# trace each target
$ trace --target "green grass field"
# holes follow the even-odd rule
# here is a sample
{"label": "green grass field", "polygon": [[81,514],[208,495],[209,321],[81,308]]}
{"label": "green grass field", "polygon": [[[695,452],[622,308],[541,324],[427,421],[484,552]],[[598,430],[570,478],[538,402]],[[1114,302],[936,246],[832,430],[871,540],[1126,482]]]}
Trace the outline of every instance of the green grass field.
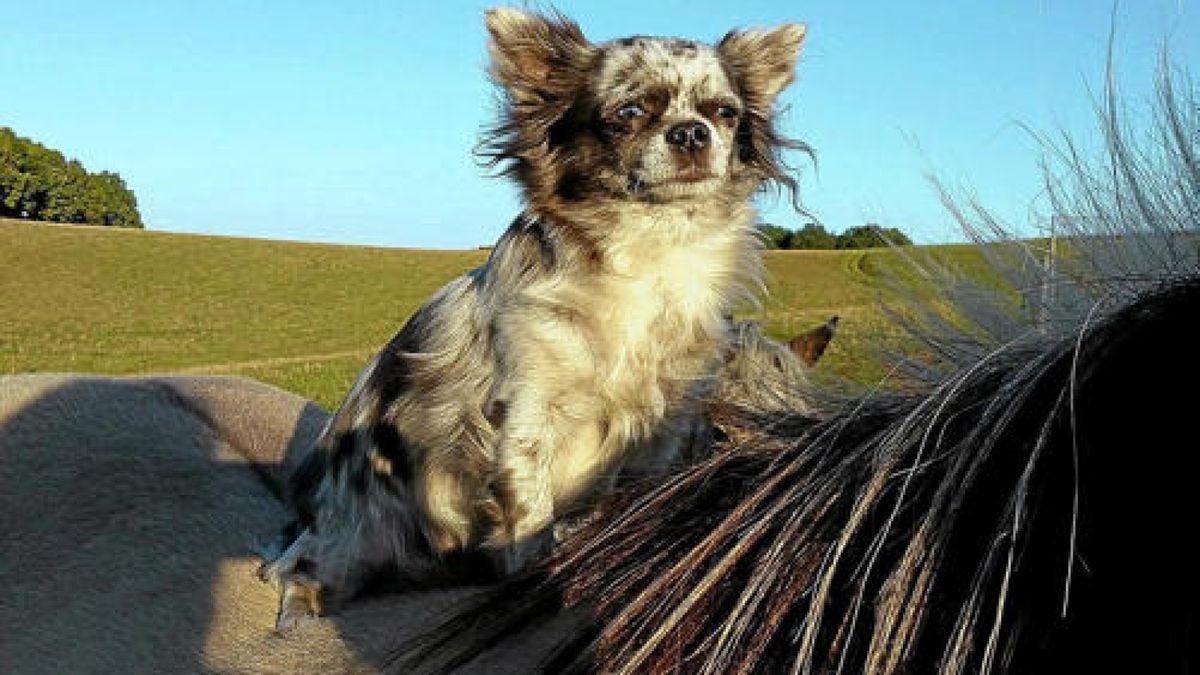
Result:
{"label": "green grass field", "polygon": [[[335,406],[362,364],[433,291],[448,280],[485,260],[485,251],[439,251],[324,245],[30,223],[0,219],[0,372],[61,371],[119,374],[175,372],[235,374],[259,379],[309,397],[326,406]],[[878,305],[883,277],[898,264],[892,251],[768,252],[769,292],[761,310],[746,311],[777,337],[787,337],[820,324],[833,314],[843,317],[840,332],[821,367],[859,381],[877,378],[884,370],[871,347],[898,339]],[[968,247],[942,247],[943,257],[972,269],[979,259]]]}

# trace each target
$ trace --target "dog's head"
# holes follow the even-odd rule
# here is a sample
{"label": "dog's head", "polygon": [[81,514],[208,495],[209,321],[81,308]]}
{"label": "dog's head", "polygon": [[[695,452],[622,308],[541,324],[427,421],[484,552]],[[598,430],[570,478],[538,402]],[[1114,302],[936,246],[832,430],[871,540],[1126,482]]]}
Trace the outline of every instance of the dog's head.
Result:
{"label": "dog's head", "polygon": [[719,200],[742,202],[767,181],[796,188],[779,155],[784,148],[804,146],[779,135],[772,124],[775,98],[793,79],[793,70],[806,29],[801,24],[787,24],[774,29],[731,32],[715,46],[680,39],[633,37],[596,45],[586,39],[577,25],[561,16],[544,17],[504,7],[487,12],[493,77],[504,94],[502,119],[482,143],[480,151],[522,182],[531,205],[558,212],[580,204],[632,200],[652,203]]}

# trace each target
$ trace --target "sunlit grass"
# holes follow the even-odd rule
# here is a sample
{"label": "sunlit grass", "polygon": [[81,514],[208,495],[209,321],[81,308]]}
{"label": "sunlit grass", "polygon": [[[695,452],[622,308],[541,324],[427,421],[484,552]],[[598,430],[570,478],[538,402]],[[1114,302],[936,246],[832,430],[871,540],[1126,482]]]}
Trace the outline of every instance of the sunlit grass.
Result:
{"label": "sunlit grass", "polygon": [[[448,280],[485,260],[485,251],[433,251],[326,245],[35,224],[0,219],[0,372],[65,371],[122,374],[187,371],[237,374],[266,381],[334,407],[369,354],[383,344],[429,295]],[[873,380],[886,371],[873,347],[900,339],[879,306],[883,275],[894,274],[898,259],[893,251],[771,251],[767,256],[770,292],[760,309],[742,313],[762,321],[769,333],[782,339],[816,326],[835,314],[842,317],[841,329],[822,366],[851,379]],[[967,246],[938,255],[969,266],[978,264],[978,256]]]}

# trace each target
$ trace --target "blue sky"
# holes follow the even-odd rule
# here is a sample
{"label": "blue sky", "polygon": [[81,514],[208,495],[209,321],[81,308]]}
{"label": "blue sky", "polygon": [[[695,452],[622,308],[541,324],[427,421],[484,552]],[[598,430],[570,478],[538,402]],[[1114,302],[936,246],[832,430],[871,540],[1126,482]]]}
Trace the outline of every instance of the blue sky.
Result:
{"label": "blue sky", "polygon": [[[127,1],[39,3],[0,1],[0,124],[75,157],[90,169],[119,171],[136,193],[150,229],[393,246],[464,248],[493,242],[519,208],[515,188],[478,167],[471,154],[479,129],[493,118],[493,92],[487,81],[482,10],[494,3],[430,2]],[[661,1],[556,2],[597,41],[639,32],[716,40],[730,28],[805,21],[810,31],[797,82],[785,96],[785,129],[817,148],[818,170],[802,162],[802,200],[833,232],[869,221],[901,228],[920,241],[944,241],[958,236],[924,178],[931,170],[954,186],[970,187],[1001,216],[1023,226],[1037,210],[1039,147],[1019,125],[1094,137],[1091,94],[1101,86],[1113,4],[1096,0],[981,0],[902,2]],[[1188,0],[1125,0],[1116,10],[1115,54],[1119,83],[1135,110],[1149,99],[1157,51],[1165,41],[1179,66],[1195,65],[1200,54],[1200,11]],[[762,201],[764,219],[791,227],[804,222],[781,199]]]}

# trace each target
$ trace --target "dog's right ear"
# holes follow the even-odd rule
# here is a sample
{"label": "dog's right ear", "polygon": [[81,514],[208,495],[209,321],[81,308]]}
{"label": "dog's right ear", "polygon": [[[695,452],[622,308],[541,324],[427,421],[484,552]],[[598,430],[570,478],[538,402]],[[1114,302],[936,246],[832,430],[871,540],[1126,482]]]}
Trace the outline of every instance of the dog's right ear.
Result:
{"label": "dog's right ear", "polygon": [[556,14],[547,17],[504,6],[486,11],[486,24],[490,35],[491,73],[496,82],[506,90],[516,106],[570,102],[581,84],[595,50],[584,36],[579,26],[562,15]]}

